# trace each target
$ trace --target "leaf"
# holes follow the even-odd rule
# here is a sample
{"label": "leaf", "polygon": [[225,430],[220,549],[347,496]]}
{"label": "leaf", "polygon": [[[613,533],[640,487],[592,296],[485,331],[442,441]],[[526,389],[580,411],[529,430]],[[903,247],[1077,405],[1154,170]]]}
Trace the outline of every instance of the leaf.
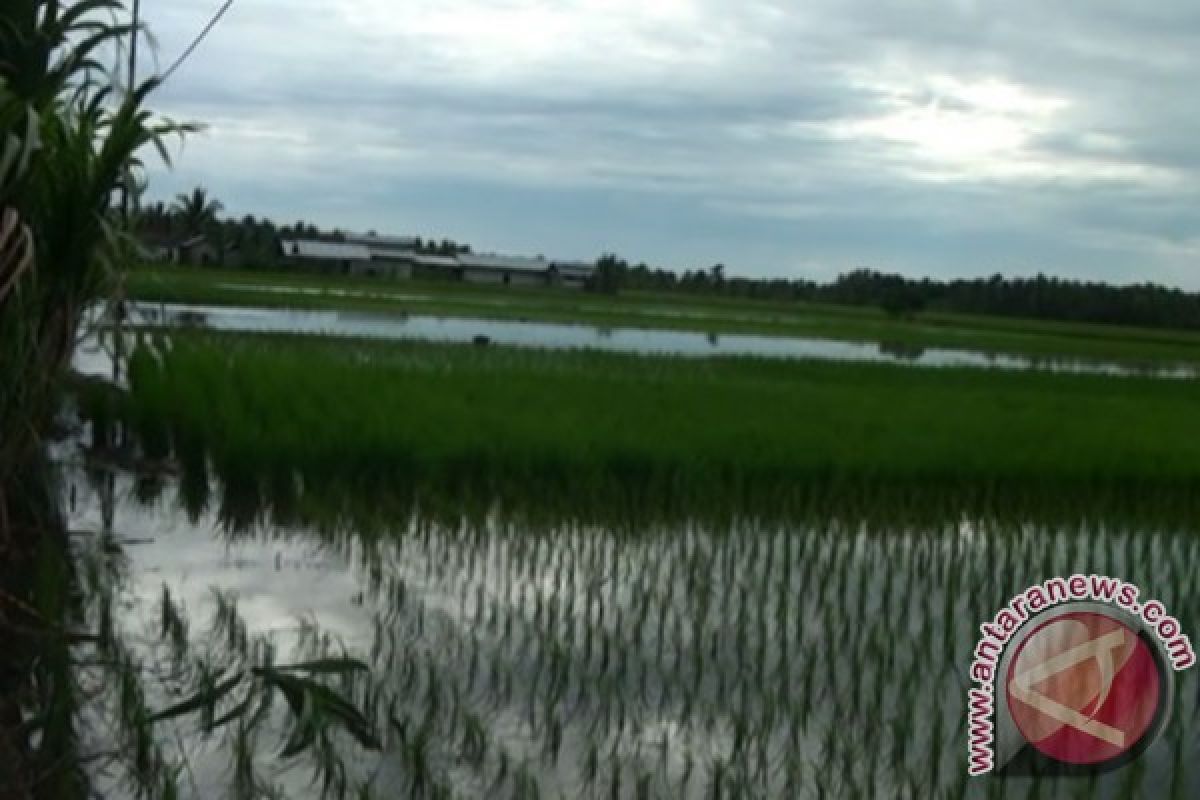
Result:
{"label": "leaf", "polygon": [[147,722],[152,723],[185,715],[214,705],[222,698],[234,689],[241,682],[244,673],[239,673],[225,681],[209,687],[178,703],[149,716]]}
{"label": "leaf", "polygon": [[15,211],[11,209],[2,209],[0,213],[0,305],[2,303],[24,273],[32,270],[34,261],[33,242],[29,229],[23,224]]}
{"label": "leaf", "polygon": [[296,755],[311,745],[315,739],[316,729],[311,723],[302,723],[298,722],[294,727],[292,732],[279,756],[285,759]]}
{"label": "leaf", "polygon": [[248,695],[244,700],[228,712],[213,721],[209,728],[210,731],[218,728],[245,714],[252,704],[252,696]]}
{"label": "leaf", "polygon": [[[326,716],[333,718],[366,749],[378,749],[379,743],[368,720],[355,706],[328,687],[313,680],[279,672],[277,668],[260,668],[256,671],[268,683],[277,687],[284,693],[295,716],[300,720],[300,724],[312,724],[323,721]],[[293,732],[293,740],[298,732]]]}
{"label": "leaf", "polygon": [[369,666],[360,660],[349,658],[328,658],[287,665],[274,665],[272,669],[282,672],[302,671],[317,674],[333,674],[358,671],[363,672],[369,671]]}

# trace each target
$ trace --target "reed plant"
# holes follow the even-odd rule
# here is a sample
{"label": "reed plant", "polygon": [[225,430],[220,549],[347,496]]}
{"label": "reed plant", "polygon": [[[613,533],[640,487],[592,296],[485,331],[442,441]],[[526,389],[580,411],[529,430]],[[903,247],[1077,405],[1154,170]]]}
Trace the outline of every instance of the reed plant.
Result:
{"label": "reed plant", "polygon": [[[44,444],[53,427],[66,365],[75,345],[84,307],[101,295],[115,273],[133,255],[112,202],[119,193],[135,192],[143,147],[157,147],[165,157],[162,138],[188,129],[153,116],[144,106],[159,82],[154,78],[134,86],[122,85],[103,62],[132,30],[119,21],[124,5],[114,0],[33,0],[0,6],[0,556],[0,629],[7,641],[2,666],[9,687],[0,703],[0,792],[12,797],[71,797],[85,790],[73,755],[76,693],[69,668],[69,646],[61,632],[73,625],[79,609],[60,600],[73,582],[55,488],[55,469],[45,459]],[[41,584],[35,575],[55,574],[58,585]]]}

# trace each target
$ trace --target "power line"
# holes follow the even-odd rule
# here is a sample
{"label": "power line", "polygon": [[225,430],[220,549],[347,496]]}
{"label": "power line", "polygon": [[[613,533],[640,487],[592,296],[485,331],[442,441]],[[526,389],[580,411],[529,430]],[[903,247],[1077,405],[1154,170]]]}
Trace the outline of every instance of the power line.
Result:
{"label": "power line", "polygon": [[171,75],[187,59],[224,15],[232,5],[234,0],[227,0],[223,5],[169,69],[161,76],[160,81],[165,82]]}

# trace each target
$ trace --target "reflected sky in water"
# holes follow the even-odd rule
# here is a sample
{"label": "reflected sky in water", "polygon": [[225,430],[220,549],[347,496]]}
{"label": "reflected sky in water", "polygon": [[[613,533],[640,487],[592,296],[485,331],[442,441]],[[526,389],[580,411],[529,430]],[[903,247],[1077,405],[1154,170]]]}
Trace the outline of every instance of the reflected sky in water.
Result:
{"label": "reflected sky in water", "polygon": [[1144,375],[1191,380],[1197,376],[1196,368],[1185,365],[1134,365],[1106,361],[1008,355],[960,349],[928,348],[893,342],[865,343],[825,339],[611,327],[556,323],[338,311],[306,311],[179,304],[131,303],[131,322],[144,327],[202,327],[220,331],[254,333],[283,333],[456,343],[490,343],[509,346],[563,349],[592,349],[616,352],[694,357],[737,356],[889,363],[919,366],[996,368],[1013,370],[1038,369],[1063,372],[1112,375]]}
{"label": "reflected sky in water", "polygon": [[[137,636],[153,637],[163,584],[201,628],[213,612],[213,588],[233,594],[251,633],[272,634],[284,645],[306,619],[370,661],[375,676],[408,700],[397,713],[417,723],[435,701],[437,718],[428,757],[437,774],[464,797],[518,795],[518,781],[533,778],[544,796],[634,796],[641,781],[663,797],[708,797],[714,782],[726,781],[726,795],[816,797],[819,780],[833,796],[900,796],[905,774],[957,796],[983,797],[986,782],[963,783],[964,674],[980,621],[990,617],[1005,597],[1051,574],[1093,570],[1137,580],[1187,620],[1200,613],[1200,594],[1188,577],[1200,557],[1197,539],[1154,531],[1124,533],[1093,527],[1072,530],[966,521],[933,530],[850,525],[661,522],[637,532],[566,520],[536,526],[494,519],[458,525],[411,518],[393,520],[385,537],[364,536],[354,519],[321,530],[296,521],[282,525],[261,508],[248,528],[233,531],[215,507],[187,519],[172,479],[139,498],[131,475],[119,474],[110,485],[75,471],[69,480],[78,498],[71,522],[76,531],[111,530],[128,558],[120,625]],[[1181,728],[1151,749],[1138,796],[1167,796],[1174,779],[1195,797],[1200,773],[1184,773],[1175,742],[1195,736],[1196,675],[1187,672],[1179,685]],[[382,753],[352,767],[384,797],[406,796],[405,754],[393,738]],[[220,794],[222,761],[183,723],[173,729],[189,745],[198,798]],[[470,720],[487,731],[489,752],[478,769],[464,766],[458,746]],[[315,797],[306,776],[284,769],[277,776],[293,798]],[[1076,785],[1041,785],[1039,797],[1072,797]],[[1117,776],[1101,780],[1095,797],[1121,797]],[[1006,797],[1031,797],[1029,781],[1013,780]],[[256,758],[272,770],[284,768],[268,746]]]}

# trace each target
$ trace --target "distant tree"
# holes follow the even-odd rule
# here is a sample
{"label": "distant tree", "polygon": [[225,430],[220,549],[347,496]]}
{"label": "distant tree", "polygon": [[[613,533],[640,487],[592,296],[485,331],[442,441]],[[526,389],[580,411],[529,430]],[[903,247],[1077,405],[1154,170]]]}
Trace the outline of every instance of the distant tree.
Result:
{"label": "distant tree", "polygon": [[[900,319],[925,310],[1096,323],[1200,330],[1200,294],[1147,283],[1119,286],[1095,282],[1069,281],[1040,273],[1031,278],[1007,277],[998,273],[981,278],[944,281],[928,279],[914,280],[864,267],[839,275],[834,281],[822,284],[803,279],[729,277],[723,264],[683,272],[638,263],[635,267],[614,253],[603,254],[587,286],[591,291],[611,293],[627,290],[703,293],[791,302],[820,302],[879,308]],[[239,221],[218,219],[223,207],[201,187],[180,197],[168,210],[162,203],[141,205],[136,212],[137,233],[154,238],[172,238],[199,233],[211,234],[213,245],[228,244],[239,251],[237,261],[248,267],[277,265],[281,257],[277,240],[308,237],[336,241],[341,238],[337,231],[326,233],[303,221],[279,228],[269,218],[247,215]],[[415,248],[418,252],[450,256],[473,252],[469,246],[449,239],[417,238]]]}
{"label": "distant tree", "polygon": [[920,293],[911,287],[904,285],[891,287],[885,291],[880,301],[880,307],[891,317],[908,319],[925,308],[925,302]]}
{"label": "distant tree", "polygon": [[628,264],[614,254],[606,253],[597,260],[594,270],[587,287],[594,292],[609,294],[616,294],[622,286],[628,270]]}
{"label": "distant tree", "polygon": [[209,232],[214,228],[219,214],[225,209],[220,201],[209,197],[207,190],[201,187],[196,187],[189,193],[178,194],[171,211],[181,219],[184,231],[187,235],[192,236]]}
{"label": "distant tree", "polygon": [[725,266],[719,262],[710,268],[710,278],[713,285],[719,290],[725,285]]}

